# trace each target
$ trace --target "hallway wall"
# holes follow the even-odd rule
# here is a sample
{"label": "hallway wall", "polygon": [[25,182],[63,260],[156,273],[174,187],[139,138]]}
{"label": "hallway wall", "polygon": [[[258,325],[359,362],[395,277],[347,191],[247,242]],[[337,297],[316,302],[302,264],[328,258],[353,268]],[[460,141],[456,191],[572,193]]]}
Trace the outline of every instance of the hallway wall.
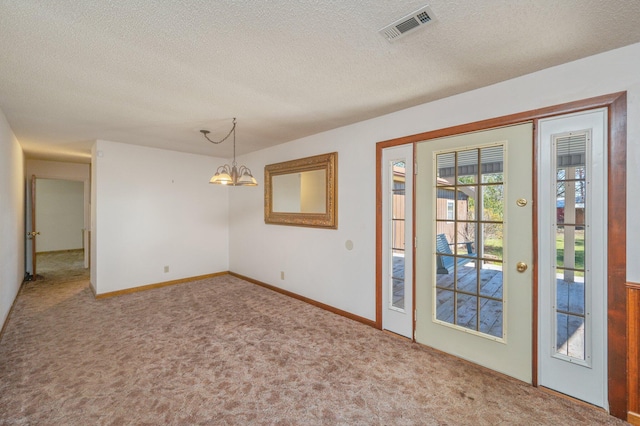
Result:
{"label": "hallway wall", "polygon": [[0,327],[4,324],[23,280],[24,276],[25,246],[25,217],[24,200],[25,194],[24,153],[6,119],[4,114],[0,109]]}
{"label": "hallway wall", "polygon": [[38,253],[63,250],[83,249],[83,231],[85,227],[84,218],[84,182],[56,179],[36,179],[36,222],[38,233],[36,249]]}

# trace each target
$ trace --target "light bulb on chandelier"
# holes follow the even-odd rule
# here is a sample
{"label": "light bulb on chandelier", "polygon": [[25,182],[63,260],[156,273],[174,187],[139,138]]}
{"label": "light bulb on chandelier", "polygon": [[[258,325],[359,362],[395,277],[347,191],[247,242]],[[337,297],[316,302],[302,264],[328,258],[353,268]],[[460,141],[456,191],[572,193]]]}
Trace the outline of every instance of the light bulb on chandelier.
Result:
{"label": "light bulb on chandelier", "polygon": [[210,179],[210,183],[233,186],[257,186],[257,180],[253,177],[250,169],[243,165],[238,167],[236,161],[235,139],[236,119],[234,117],[232,129],[221,141],[214,141],[207,136],[211,132],[207,130],[199,130],[210,143],[219,144],[223,142],[233,134],[233,161],[231,165],[228,164],[218,167],[214,176]]}

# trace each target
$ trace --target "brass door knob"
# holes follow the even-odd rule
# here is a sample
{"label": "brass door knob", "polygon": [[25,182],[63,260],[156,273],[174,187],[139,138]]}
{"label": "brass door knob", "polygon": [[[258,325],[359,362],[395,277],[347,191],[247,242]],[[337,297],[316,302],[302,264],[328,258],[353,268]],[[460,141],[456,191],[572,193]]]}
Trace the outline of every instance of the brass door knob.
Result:
{"label": "brass door knob", "polygon": [[523,207],[527,205],[527,200],[523,198],[519,198],[516,202],[516,203],[519,207]]}
{"label": "brass door knob", "polygon": [[521,273],[525,272],[527,270],[528,266],[525,262],[518,262],[516,266],[517,271]]}

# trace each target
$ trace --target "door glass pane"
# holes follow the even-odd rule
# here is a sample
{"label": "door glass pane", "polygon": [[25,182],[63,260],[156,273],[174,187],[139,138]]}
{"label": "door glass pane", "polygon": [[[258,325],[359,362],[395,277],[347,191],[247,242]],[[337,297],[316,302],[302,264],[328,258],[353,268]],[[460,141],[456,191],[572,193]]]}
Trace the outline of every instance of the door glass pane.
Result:
{"label": "door glass pane", "polygon": [[445,153],[437,155],[436,159],[437,167],[437,174],[436,185],[447,185],[455,183],[455,153],[450,153]]}
{"label": "door glass pane", "polygon": [[[568,281],[563,279],[557,279],[556,306],[558,311],[576,315],[584,315],[585,311],[584,306],[584,282],[581,280]],[[558,276],[564,278],[565,269],[558,268]]]}
{"label": "door glass pane", "polygon": [[557,344],[556,353],[572,358],[583,360],[585,359],[585,330],[584,317],[571,315],[559,312],[557,312]]}
{"label": "door glass pane", "polygon": [[565,268],[577,276],[584,277],[585,231],[583,227],[570,226],[566,225],[557,227],[556,240],[556,255],[557,265]]}
{"label": "door glass pane", "polygon": [[444,186],[436,188],[439,195],[439,199],[442,200],[437,206],[436,213],[436,218],[440,220],[448,221],[452,221],[455,216],[455,191],[454,187],[447,187]]}
{"label": "door glass pane", "polygon": [[[436,224],[435,265],[436,319],[443,322],[497,338],[503,338],[503,282],[502,271],[504,190],[503,169],[504,146],[497,145],[475,149],[468,149],[437,154],[436,161],[438,169],[436,173]],[[450,215],[451,200],[455,200],[455,220]],[[482,212],[480,218],[477,212]]]}
{"label": "door glass pane", "polygon": [[503,220],[504,204],[504,184],[488,184],[481,186],[482,196],[482,213],[484,221],[491,221],[502,222]]}
{"label": "door glass pane", "polygon": [[457,293],[456,325],[477,331],[477,309],[478,297],[461,293]]}
{"label": "door glass pane", "polygon": [[476,220],[476,213],[478,186],[458,186],[457,203],[457,220]]}
{"label": "door glass pane", "polygon": [[475,253],[474,245],[477,240],[476,231],[477,222],[469,221],[462,222],[458,221],[456,224],[457,233],[456,238],[456,253],[463,256],[472,255]]}
{"label": "door glass pane", "polygon": [[391,248],[392,268],[392,273],[389,299],[391,307],[401,310],[405,310],[405,200],[405,165],[404,161],[396,161],[391,164],[392,169],[391,196],[392,200],[391,207]]}
{"label": "door glass pane", "polygon": [[501,301],[485,298],[480,298],[480,331],[487,334],[497,337],[502,337],[503,333],[502,326],[502,311],[503,307]]}
{"label": "door glass pane", "polygon": [[462,264],[456,265],[457,269],[456,291],[462,292],[474,295],[478,295],[478,290],[477,269],[471,260],[468,264],[464,265]]}
{"label": "door glass pane", "polygon": [[482,243],[483,250],[482,257],[486,259],[485,263],[493,263],[493,261],[502,261],[503,257],[503,223],[486,223],[481,225],[481,232],[483,244]]}
{"label": "door glass pane", "polygon": [[392,297],[392,306],[400,309],[404,309],[405,302],[404,293],[404,277],[402,278],[392,278],[392,287],[393,285],[392,292],[393,292]]}
{"label": "door glass pane", "polygon": [[578,226],[585,226],[585,203],[587,202],[586,185],[586,167],[576,167],[574,176],[575,180],[574,186],[575,200],[575,224]]}
{"label": "door glass pane", "polygon": [[502,300],[503,294],[503,277],[501,265],[492,265],[489,267],[485,264],[481,273],[480,295],[496,299],[496,301]]}
{"label": "door glass pane", "polygon": [[556,259],[555,288],[556,297],[555,304],[555,332],[556,338],[555,351],[562,356],[586,361],[586,349],[585,342],[589,331],[586,327],[587,304],[586,293],[588,282],[586,282],[586,228],[585,224],[587,192],[586,143],[586,133],[557,137],[554,142],[556,161],[556,174],[555,239],[554,237]]}
{"label": "door glass pane", "polygon": [[454,275],[453,273],[449,273],[445,268],[444,272],[442,271],[437,272],[436,285],[437,289],[448,289],[453,290],[455,286]]}
{"label": "door glass pane", "polygon": [[462,151],[457,152],[458,170],[458,176],[457,180],[458,184],[469,184],[476,183],[478,171],[478,161],[479,153],[477,149]]}
{"label": "door glass pane", "polygon": [[481,148],[482,168],[482,183],[503,183],[503,172],[504,150],[502,146],[492,146],[492,147]]}
{"label": "door glass pane", "polygon": [[444,322],[453,323],[454,313],[454,305],[455,293],[452,291],[441,289],[437,289],[436,294],[436,303],[438,304],[439,308],[437,312],[437,319]]}

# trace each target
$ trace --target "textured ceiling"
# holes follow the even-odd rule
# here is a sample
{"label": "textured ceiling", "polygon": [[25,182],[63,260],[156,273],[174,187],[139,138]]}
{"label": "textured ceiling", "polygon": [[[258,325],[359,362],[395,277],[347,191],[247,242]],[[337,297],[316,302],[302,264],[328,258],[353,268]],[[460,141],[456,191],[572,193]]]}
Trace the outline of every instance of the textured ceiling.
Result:
{"label": "textured ceiling", "polygon": [[[237,150],[241,154],[427,102],[640,41],[640,0],[539,0],[535,1],[491,0],[372,1],[352,0],[255,1],[165,0],[58,1],[0,0],[0,105],[28,157],[86,161],[93,140],[102,139],[223,157],[231,156],[232,144],[213,145],[204,141],[198,129],[210,128],[213,138],[225,136],[233,117],[238,117]],[[390,44],[377,30],[429,3],[435,17],[435,21]]]}

